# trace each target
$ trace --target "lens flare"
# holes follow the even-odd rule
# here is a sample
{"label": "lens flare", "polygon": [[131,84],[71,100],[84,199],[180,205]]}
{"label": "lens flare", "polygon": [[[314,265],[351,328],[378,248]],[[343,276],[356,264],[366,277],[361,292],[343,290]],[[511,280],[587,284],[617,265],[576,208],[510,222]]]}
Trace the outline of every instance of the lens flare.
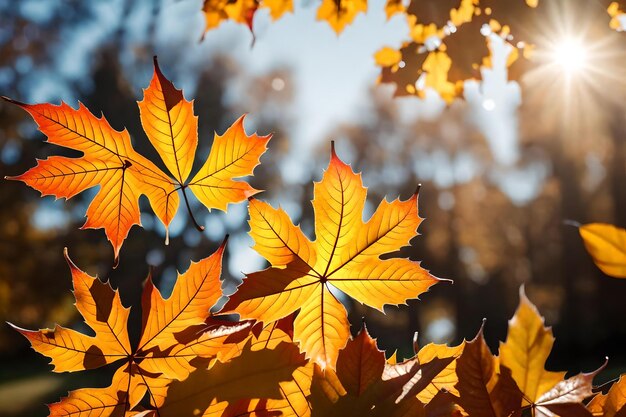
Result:
{"label": "lens flare", "polygon": [[552,57],[553,63],[557,65],[561,70],[569,74],[572,74],[584,71],[588,63],[588,52],[583,43],[579,40],[566,38],[556,43],[552,52]]}

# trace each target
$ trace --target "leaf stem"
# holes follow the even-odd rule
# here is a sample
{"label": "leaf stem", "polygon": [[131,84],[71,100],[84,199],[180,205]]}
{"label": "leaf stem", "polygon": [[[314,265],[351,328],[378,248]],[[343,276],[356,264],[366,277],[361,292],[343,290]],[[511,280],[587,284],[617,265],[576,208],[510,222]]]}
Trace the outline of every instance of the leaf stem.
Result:
{"label": "leaf stem", "polygon": [[194,226],[197,230],[201,232],[204,231],[204,227],[198,224],[194,216],[190,206],[186,192],[187,185],[182,185],[181,188],[185,203],[190,217]]}

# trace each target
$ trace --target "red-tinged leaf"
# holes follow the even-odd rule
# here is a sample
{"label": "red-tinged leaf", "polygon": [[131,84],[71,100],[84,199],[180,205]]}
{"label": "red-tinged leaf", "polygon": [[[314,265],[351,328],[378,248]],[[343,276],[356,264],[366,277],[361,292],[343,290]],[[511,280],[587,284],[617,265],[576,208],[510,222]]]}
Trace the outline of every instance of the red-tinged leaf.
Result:
{"label": "red-tinged leaf", "polygon": [[498,360],[490,351],[483,337],[483,326],[476,337],[471,341],[466,343],[464,350],[458,360],[456,369],[459,381],[456,386],[459,394],[457,401],[460,406],[473,417],[506,417],[519,409],[522,401],[522,394],[510,375],[510,371],[506,368],[498,369]]}
{"label": "red-tinged leaf", "polygon": [[183,195],[192,219],[198,229],[204,229],[195,222],[186,193],[190,190],[209,210],[215,208],[226,211],[228,204],[241,202],[258,191],[245,182],[234,179],[251,175],[267,147],[270,136],[247,135],[243,127],[243,115],[221,136],[216,135],[207,160],[191,181],[187,181],[194,161],[198,139],[197,118],[193,113],[193,103],[186,100],[183,95],[162,73],[155,58],[154,63],[154,76],[139,105],[143,127],[148,137],[173,177],[168,175],[133,149],[128,131],[115,131],[104,118],[97,118],[80,103],[77,110],[63,103],[59,106],[48,104],[26,104],[2,97],[28,111],[50,143],[81,152],[82,156],[75,158],[56,156],[36,161],[38,165],[21,175],[8,178],[22,181],[45,195],[68,199],[88,189],[100,186],[87,210],[87,219],[83,228],[103,228],[113,247],[116,266],[121,247],[131,228],[140,224],[139,197],[146,195],[154,212],[167,229],[179,207],[179,190]]}
{"label": "red-tinged leaf", "polygon": [[115,362],[124,361],[118,370],[110,387],[99,389],[85,388],[74,392],[58,403],[51,405],[51,416],[79,415],[84,416],[133,415],[135,407],[147,393],[152,407],[160,407],[165,399],[164,393],[173,380],[185,380],[198,366],[205,367],[217,361],[234,357],[237,353],[229,339],[247,337],[251,323],[224,323],[212,318],[210,310],[221,295],[219,276],[225,243],[213,255],[191,265],[188,271],[180,275],[169,298],[165,301],[149,279],[144,289],[143,300],[144,311],[142,336],[137,347],[131,349],[127,329],[129,309],[123,307],[118,293],[108,285],[80,270],[67,258],[72,273],[76,306],[88,326],[97,334],[93,337],[58,326],[53,330],[30,331],[17,329],[29,339],[35,351],[51,358],[57,372],[91,369]]}

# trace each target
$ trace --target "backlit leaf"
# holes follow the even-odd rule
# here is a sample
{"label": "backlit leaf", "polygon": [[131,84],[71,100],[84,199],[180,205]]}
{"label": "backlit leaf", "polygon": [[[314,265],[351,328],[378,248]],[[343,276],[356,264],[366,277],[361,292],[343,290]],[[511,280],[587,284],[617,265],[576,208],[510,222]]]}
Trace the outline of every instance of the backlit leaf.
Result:
{"label": "backlit leaf", "polygon": [[86,388],[80,389],[70,392],[69,396],[56,403],[50,404],[49,407],[50,416],[77,417],[83,417],[99,415],[100,416],[123,417],[129,415],[129,410],[136,406],[138,402],[145,394],[146,388],[138,378],[132,378],[128,368],[122,367],[117,370],[113,377],[112,384],[106,388]]}
{"label": "backlit leaf", "polygon": [[238,333],[245,337],[249,331],[249,323],[225,323],[212,318],[210,310],[221,295],[220,284],[221,262],[226,240],[214,254],[192,265],[187,272],[179,276],[169,298],[164,300],[149,278],[144,288],[143,305],[142,336],[136,348],[131,348],[127,328],[129,309],[122,307],[118,293],[108,285],[78,269],[66,256],[71,269],[77,308],[88,326],[97,334],[93,337],[58,326],[52,330],[31,331],[17,328],[31,343],[34,350],[50,358],[57,372],[91,369],[115,362],[123,363],[116,373],[111,387],[99,389],[81,389],[73,392],[66,398],[50,406],[52,416],[79,415],[118,416],[131,412],[147,393],[152,407],[160,407],[165,399],[163,394],[173,380],[184,380],[199,366],[207,366],[224,357],[232,358],[239,353],[231,353]]}
{"label": "backlit leaf", "polygon": [[588,403],[588,408],[594,416],[613,417],[623,416],[626,415],[626,377],[621,376],[618,381],[613,383],[607,394],[598,394]]}
{"label": "backlit leaf", "polygon": [[458,404],[462,406],[465,411],[474,417],[506,417],[518,410],[522,401],[522,393],[511,377],[510,370],[506,368],[498,369],[498,360],[490,351],[484,339],[482,326],[477,336],[471,341],[466,343],[462,354],[457,361],[456,371],[458,376],[456,387],[458,391]]}
{"label": "backlit leaf", "polygon": [[365,13],[367,10],[367,0],[323,0],[317,11],[317,20],[323,20],[327,22],[337,34],[341,33],[349,23],[350,25],[359,13]]}
{"label": "backlit leaf", "polygon": [[[451,356],[443,357],[432,353],[436,350],[447,353],[439,347],[435,349],[430,348],[421,355],[427,360],[420,361],[418,352],[416,357],[395,365],[386,364],[384,353],[379,350],[365,328],[339,352],[336,370],[327,369],[323,372],[316,365],[311,396],[312,416],[335,416],[356,415],[366,417],[430,416],[425,405],[428,401],[440,404],[440,398],[434,399],[442,390],[432,395],[428,392],[431,386],[438,386],[442,376],[446,378],[448,374],[446,370],[455,358]],[[445,403],[450,406],[448,416],[455,407],[450,400]],[[430,398],[427,402],[422,402],[420,398]],[[449,386],[444,384],[440,388],[444,390]]]}
{"label": "backlit leaf", "polygon": [[522,408],[529,406],[535,409],[535,415],[541,417],[557,415],[585,416],[590,414],[581,404],[583,400],[591,396],[591,386],[593,378],[606,364],[595,371],[587,374],[580,374],[564,380],[565,372],[553,372],[545,370],[545,363],[551,351],[554,340],[551,329],[544,327],[544,321],[533,304],[529,301],[521,286],[520,293],[520,304],[514,316],[509,322],[509,330],[506,342],[500,345],[500,365],[510,370],[513,379],[523,394]]}
{"label": "backlit leaf", "polygon": [[[251,350],[249,341],[240,356],[225,364],[217,364],[209,370],[200,369],[191,374],[184,382],[170,384],[165,403],[159,410],[160,416],[203,416],[217,415],[232,416],[234,410],[255,410],[260,413],[271,411],[271,408],[288,406],[289,394],[285,391],[290,381],[300,381],[305,390],[297,401],[291,394],[291,401],[306,404],[306,386],[312,375],[304,370],[307,366],[307,362],[296,346],[287,342],[282,342],[272,349]],[[244,411],[243,415],[250,414]]]}
{"label": "backlit leaf", "polygon": [[114,130],[103,117],[97,118],[80,103],[77,110],[63,103],[59,106],[44,104],[29,105],[4,98],[26,110],[33,118],[50,143],[81,152],[82,156],[75,158],[56,156],[37,161],[37,166],[23,174],[9,179],[21,180],[43,194],[68,199],[90,188],[100,186],[87,211],[87,220],[82,228],[104,228],[107,237],[113,246],[116,264],[123,243],[133,225],[140,225],[140,213],[138,201],[141,195],[146,195],[154,212],[167,229],[178,209],[180,190],[187,203],[186,188],[190,189],[207,208],[225,210],[229,203],[241,202],[258,192],[246,182],[234,179],[251,175],[271,136],[246,135],[243,126],[243,115],[222,136],[216,135],[207,161],[191,181],[186,180],[191,172],[198,140],[197,118],[193,113],[193,103],[186,100],[183,95],[162,73],[155,58],[154,63],[154,75],[149,87],[144,90],[144,99],[138,103],[145,132],[173,177],[169,177],[150,161],[133,150],[128,132]]}
{"label": "backlit leaf", "polygon": [[522,287],[520,291],[520,304],[514,316],[509,322],[509,331],[506,341],[500,345],[500,363],[511,370],[513,378],[528,401],[533,405],[545,393],[551,389],[564,378],[565,372],[552,372],[544,369],[545,363],[551,351],[554,341],[551,329],[544,327],[544,322],[536,308],[527,298]]}
{"label": "backlit leaf", "polygon": [[348,341],[349,327],[345,310],[332,291],[333,287],[362,303],[381,310],[385,304],[399,305],[425,291],[438,280],[420,267],[419,263],[397,258],[382,260],[380,255],[396,251],[409,243],[421,221],[417,211],[417,193],[407,200],[383,201],[369,220],[363,223],[362,215],[365,207],[366,191],[359,176],[338,158],[333,149],[330,164],[321,181],[315,184],[313,205],[316,217],[315,226],[316,240],[312,242],[291,222],[283,211],[253,199],[249,203],[251,235],[255,240],[255,248],[272,263],[272,267],[249,275],[224,308],[224,312],[237,312],[244,318],[254,319],[268,323],[279,319],[300,309],[294,325],[294,340],[298,341],[303,352],[321,366],[334,368],[338,352]]}
{"label": "backlit leaf", "polygon": [[619,278],[626,278],[626,230],[609,224],[595,223],[580,226],[579,231],[587,250],[592,257],[595,263],[605,274]]}

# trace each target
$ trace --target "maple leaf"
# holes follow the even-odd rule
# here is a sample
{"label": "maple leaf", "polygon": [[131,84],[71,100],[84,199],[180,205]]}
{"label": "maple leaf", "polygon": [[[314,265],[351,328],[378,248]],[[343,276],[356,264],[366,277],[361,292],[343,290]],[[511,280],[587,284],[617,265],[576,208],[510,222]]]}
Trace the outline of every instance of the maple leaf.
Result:
{"label": "maple leaf", "polygon": [[626,230],[609,224],[597,223],[591,223],[579,227],[579,232],[583,240],[586,249],[592,257],[594,262],[602,272],[610,276],[621,278],[626,278]]}
{"label": "maple leaf", "polygon": [[555,415],[590,415],[581,402],[592,395],[592,383],[594,376],[605,367],[607,362],[594,372],[588,373],[582,373],[564,380],[565,372],[553,372],[545,370],[545,363],[551,351],[554,340],[551,329],[544,327],[544,322],[536,308],[528,299],[525,294],[523,285],[520,289],[520,303],[514,316],[509,322],[509,329],[506,342],[500,344],[500,365],[509,369],[512,377],[523,395],[522,408],[533,408],[535,417],[550,417]]}
{"label": "maple leaf", "polygon": [[227,20],[231,20],[237,23],[245,24],[253,32],[253,23],[254,17],[258,9],[264,8],[268,9],[272,20],[276,20],[282,17],[286,13],[293,12],[293,0],[238,0],[234,1],[222,0],[203,0],[203,12],[205,19],[205,32],[217,28],[223,22]]}
{"label": "maple leaf", "polygon": [[88,413],[96,399],[102,399],[102,404],[112,412],[129,412],[148,392],[152,406],[159,407],[164,399],[153,394],[169,384],[173,380],[184,380],[198,365],[218,358],[221,352],[232,348],[225,340],[237,332],[247,332],[249,324],[224,323],[211,317],[210,310],[221,296],[220,284],[221,262],[226,240],[218,250],[209,257],[191,265],[187,271],[179,276],[169,298],[164,300],[149,276],[143,292],[142,335],[136,348],[132,350],[129,338],[127,324],[130,309],[123,307],[118,291],[114,291],[109,284],[87,274],[74,265],[65,252],[72,276],[76,307],[89,327],[95,332],[95,336],[89,336],[74,330],[58,326],[53,329],[34,331],[14,327],[29,340],[32,346],[37,352],[50,358],[55,372],[70,372],[97,368],[115,362],[124,361],[124,365],[116,372],[111,386],[103,389],[83,389],[74,392],[60,402],[50,406],[51,415],[70,415],[75,408]]}
{"label": "maple leaf", "polygon": [[456,386],[458,393],[457,403],[472,417],[508,417],[518,410],[522,401],[522,393],[511,376],[511,371],[504,367],[499,369],[497,358],[490,351],[483,337],[483,325],[473,340],[466,343],[463,352],[457,361],[456,372],[458,376],[458,382]]}
{"label": "maple leaf", "polygon": [[[431,351],[422,356],[428,360],[420,360],[419,355],[402,363],[391,365],[386,364],[384,353],[377,348],[376,343],[365,327],[339,353],[336,370],[326,369],[323,373],[316,363],[311,396],[312,416],[335,416],[356,415],[376,417],[397,417],[411,415],[415,416],[426,415],[427,402],[436,405],[439,401],[434,399],[438,394],[430,396],[429,387],[437,384],[436,379],[446,374],[446,370],[454,361],[455,357],[447,353],[444,347],[435,354]],[[423,394],[429,399],[422,402]]]}
{"label": "maple leaf", "polygon": [[310,414],[308,399],[313,373],[313,364],[308,362],[293,343],[287,327],[292,325],[293,317],[263,327],[259,333],[253,328],[250,335],[237,344],[240,348],[237,356],[228,362],[217,364],[210,369],[197,369],[185,381],[173,383],[165,389],[167,398],[159,411],[161,417],[189,415],[216,416],[224,417],[248,415],[253,416],[278,415],[300,417]]}
{"label": "maple leaf", "polygon": [[626,415],[626,376],[621,376],[618,381],[613,383],[607,394],[598,394],[590,401],[587,407],[594,416],[615,417]]}
{"label": "maple leaf", "polygon": [[[145,393],[146,387],[142,384],[140,379],[132,377],[129,366],[118,368],[113,377],[111,385],[105,388],[84,388],[73,391],[59,402],[55,403],[49,405],[50,416],[77,416],[81,417],[93,415],[96,410],[102,415],[114,417],[127,416],[129,410],[136,406]],[[130,399],[129,393],[133,393],[133,400]]]}
{"label": "maple leaf", "polygon": [[333,29],[338,35],[344,30],[347,25],[351,24],[359,13],[365,13],[367,10],[367,0],[323,0],[317,11],[317,20],[325,20]]}
{"label": "maple leaf", "polygon": [[196,223],[187,199],[187,187],[208,208],[226,209],[228,204],[242,201],[258,192],[247,183],[232,179],[251,175],[271,136],[246,135],[243,125],[244,115],[240,118],[221,136],[216,134],[207,161],[192,179],[188,181],[198,141],[197,117],[193,115],[193,104],[161,73],[155,56],[153,78],[139,105],[143,127],[148,137],[174,178],[170,178],[154,164],[133,149],[128,131],[115,131],[104,118],[97,118],[80,103],[77,111],[64,103],[59,106],[48,104],[25,104],[3,97],[7,101],[18,105],[30,114],[51,143],[84,153],[81,157],[74,158],[55,156],[36,161],[38,165],[19,176],[7,178],[22,181],[43,194],[68,199],[90,188],[100,186],[87,211],[87,221],[81,228],[103,228],[113,247],[116,266],[121,246],[133,225],[140,225],[139,196],[146,195],[154,212],[167,229],[178,209],[179,203],[178,190],[182,193],[192,220],[199,230],[204,229]]}
{"label": "maple leaf", "polygon": [[238,0],[234,1],[224,0],[204,0],[203,6],[203,10],[205,18],[205,32],[218,27],[224,21],[229,19],[239,23],[245,24],[252,30],[254,16],[259,6],[258,0]]}
{"label": "maple leaf", "polygon": [[323,367],[334,368],[338,352],[349,339],[349,326],[346,310],[331,291],[333,287],[343,292],[357,301],[380,310],[387,304],[398,305],[418,296],[438,281],[416,262],[398,258],[382,260],[380,255],[396,251],[409,243],[421,221],[417,211],[417,192],[408,200],[383,201],[369,220],[364,223],[362,218],[366,197],[360,174],[356,174],[337,157],[333,144],[330,163],[321,181],[314,184],[315,241],[311,241],[290,220],[286,212],[252,198],[249,204],[251,235],[255,242],[254,249],[271,263],[271,267],[265,270],[249,274],[224,307],[224,312],[235,312],[243,317],[270,323],[299,310],[294,325],[294,340],[300,343],[301,351]]}

